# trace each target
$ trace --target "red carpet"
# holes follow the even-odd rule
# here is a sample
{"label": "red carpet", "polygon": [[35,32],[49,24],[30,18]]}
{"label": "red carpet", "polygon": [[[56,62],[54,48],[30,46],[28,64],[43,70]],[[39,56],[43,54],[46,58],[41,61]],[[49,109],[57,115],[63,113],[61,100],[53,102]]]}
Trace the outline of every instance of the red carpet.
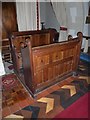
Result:
{"label": "red carpet", "polygon": [[88,111],[89,109],[88,110],[89,103],[88,105],[89,100],[88,102],[88,96],[90,96],[90,92],[88,93],[87,93],[83,96],[70,106],[63,111],[61,112],[57,115],[55,117],[53,120],[57,119],[58,118],[88,118],[88,113],[90,115],[88,112],[90,111]]}
{"label": "red carpet", "polygon": [[18,79],[16,75],[14,74],[7,74],[9,75],[5,75],[2,79],[2,84],[5,90],[6,89],[10,89],[16,86],[17,84],[17,80],[18,82],[17,78]]}

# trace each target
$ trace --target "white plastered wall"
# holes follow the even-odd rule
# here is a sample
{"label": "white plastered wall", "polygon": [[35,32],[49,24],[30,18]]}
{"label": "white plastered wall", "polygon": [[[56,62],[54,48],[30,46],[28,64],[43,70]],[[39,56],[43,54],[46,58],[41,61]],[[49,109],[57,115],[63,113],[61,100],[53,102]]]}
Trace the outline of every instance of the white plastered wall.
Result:
{"label": "white plastered wall", "polygon": [[0,76],[4,75],[5,73],[3,62],[2,60],[1,49],[0,50]]}
{"label": "white plastered wall", "polygon": [[[5,73],[4,67],[2,59],[2,41],[1,43],[2,37],[2,30],[0,30],[0,71],[0,76],[4,75]],[[1,17],[0,22],[0,29],[2,28],[2,5],[0,1],[0,19]]]}
{"label": "white plastered wall", "polygon": [[16,7],[17,19],[18,27],[19,31],[34,30],[38,29],[37,28],[37,16],[36,7],[36,3],[34,2],[27,2],[24,0],[22,1],[24,2],[18,2],[18,0],[16,0]]}
{"label": "white plastered wall", "polygon": [[84,19],[83,12],[83,3],[81,2],[68,2],[64,3],[66,4],[66,9],[67,19],[68,33],[68,34],[72,34],[70,35],[75,36],[77,33],[78,32],[80,31],[83,32],[83,27],[84,21],[83,17]]}
{"label": "white plastered wall", "polygon": [[55,28],[58,32],[60,27],[60,26],[57,20],[52,8],[49,2],[41,2],[40,5],[40,12],[41,18],[41,22],[45,22],[45,27],[48,28]]}
{"label": "white plastered wall", "polygon": [[[83,4],[84,10],[84,22],[83,35],[88,36],[90,36],[90,24],[85,24],[86,20],[86,16],[88,16],[88,2],[84,2]],[[82,48],[85,48],[86,44],[89,45],[87,47],[90,46],[90,41],[89,39],[87,44],[86,41],[86,40],[87,39],[83,38]],[[87,49],[88,48],[86,48],[86,49]]]}

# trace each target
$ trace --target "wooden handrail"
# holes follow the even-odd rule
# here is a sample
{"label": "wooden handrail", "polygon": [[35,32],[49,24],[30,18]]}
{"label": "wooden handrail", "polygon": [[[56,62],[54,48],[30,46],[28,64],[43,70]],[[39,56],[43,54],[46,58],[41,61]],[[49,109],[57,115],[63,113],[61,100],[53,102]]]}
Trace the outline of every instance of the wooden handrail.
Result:
{"label": "wooden handrail", "polygon": [[90,36],[84,36],[82,37],[87,39],[86,40],[90,39]]}

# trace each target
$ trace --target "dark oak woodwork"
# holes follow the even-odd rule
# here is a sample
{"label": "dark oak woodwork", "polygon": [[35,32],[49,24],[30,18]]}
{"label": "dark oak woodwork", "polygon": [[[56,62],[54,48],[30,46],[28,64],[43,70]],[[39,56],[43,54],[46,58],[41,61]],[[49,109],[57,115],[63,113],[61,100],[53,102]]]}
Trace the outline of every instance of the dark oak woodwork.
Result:
{"label": "dark oak woodwork", "polygon": [[49,44],[41,46],[33,47],[32,46],[31,41],[26,42],[26,44],[24,44],[21,46],[21,50],[22,60],[24,72],[25,85],[32,94],[34,96],[39,92],[44,89],[51,85],[56,83],[59,81],[64,80],[64,78],[73,73],[77,69],[79,60],[81,46],[82,40],[82,33],[79,32],[77,35],[77,38],[72,38],[72,40],[65,42]]}
{"label": "dark oak woodwork", "polygon": [[[18,32],[13,32],[13,33],[10,38],[10,42],[11,48],[12,58],[15,71],[20,78],[21,81],[32,95],[34,96],[39,92],[44,89],[58,82],[59,81],[64,80],[64,78],[68,76],[73,74],[73,72],[75,72],[78,66],[79,56],[80,58],[80,52],[82,40],[83,35],[80,32],[78,33],[76,38],[69,37],[71,39],[65,42],[55,43],[53,40],[57,32],[52,29],[47,29],[49,30],[28,31]],[[20,75],[20,70],[22,67],[24,78],[25,79],[21,79]]]}
{"label": "dark oak woodwork", "polygon": [[53,39],[54,39],[56,32],[57,34],[56,30],[52,29],[46,29],[48,30],[44,29],[46,30],[41,30],[35,31],[37,30],[31,31],[16,32],[13,32],[11,36],[10,37],[10,41],[11,49],[12,59],[14,67],[16,73],[19,74],[20,72],[21,67],[22,69],[22,59],[21,55],[20,48],[21,43],[27,44],[25,42],[29,40],[30,42],[31,40],[31,43],[32,47],[39,46],[41,46],[53,43]]}
{"label": "dark oak woodwork", "polygon": [[3,39],[2,42],[2,52],[3,60],[8,62],[11,61],[10,46],[10,43],[8,37],[7,39]]}
{"label": "dark oak woodwork", "polygon": [[8,34],[9,34],[13,33],[11,32],[14,31],[12,32],[17,31],[17,26],[16,13],[16,9],[15,2],[2,2],[2,37],[3,39],[8,38]]}
{"label": "dark oak woodwork", "polygon": [[17,18],[16,13],[16,7],[15,2],[2,2],[2,49],[3,59],[6,61],[10,61],[11,60],[10,49],[10,45],[8,37],[12,32],[17,31],[18,31],[17,23],[17,19],[15,18]]}

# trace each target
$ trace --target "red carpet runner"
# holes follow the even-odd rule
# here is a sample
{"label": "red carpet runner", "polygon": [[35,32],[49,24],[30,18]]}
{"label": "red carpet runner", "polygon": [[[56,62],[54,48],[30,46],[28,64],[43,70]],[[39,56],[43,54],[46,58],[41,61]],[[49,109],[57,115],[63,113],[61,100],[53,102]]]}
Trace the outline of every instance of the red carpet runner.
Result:
{"label": "red carpet runner", "polygon": [[88,93],[87,93],[79,99],[74,103],[68,107],[68,108],[61,112],[57,115],[55,117],[53,120],[54,120],[58,118],[88,118],[88,115],[90,115],[88,112],[89,112],[88,109],[89,111],[88,107],[89,107],[88,101],[89,103],[88,98],[90,96],[90,92]]}

